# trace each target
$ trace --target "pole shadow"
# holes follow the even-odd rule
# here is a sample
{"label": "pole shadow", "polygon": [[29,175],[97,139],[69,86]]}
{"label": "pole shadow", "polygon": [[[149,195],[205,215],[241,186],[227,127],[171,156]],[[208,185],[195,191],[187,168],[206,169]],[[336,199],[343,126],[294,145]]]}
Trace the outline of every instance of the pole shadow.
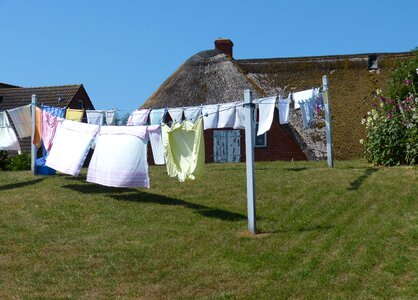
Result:
{"label": "pole shadow", "polygon": [[46,178],[40,178],[36,179],[28,181],[14,183],[1,186],[0,187],[0,191],[8,190],[12,189],[16,189],[19,188],[36,184],[43,181]]}
{"label": "pole shadow", "polygon": [[378,169],[376,168],[367,168],[366,170],[365,168],[364,174],[360,176],[354,180],[349,183],[350,185],[351,186],[347,188],[348,191],[352,191],[357,190],[359,189],[366,179],[374,173],[378,171]]}

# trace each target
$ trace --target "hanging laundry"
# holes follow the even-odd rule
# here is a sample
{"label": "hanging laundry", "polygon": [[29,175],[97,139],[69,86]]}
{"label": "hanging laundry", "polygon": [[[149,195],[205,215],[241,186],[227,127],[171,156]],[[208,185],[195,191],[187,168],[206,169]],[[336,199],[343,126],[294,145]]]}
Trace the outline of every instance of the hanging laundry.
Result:
{"label": "hanging laundry", "polygon": [[245,129],[245,109],[243,106],[243,102],[239,103],[237,103],[236,109],[235,120],[233,128],[236,129]]}
{"label": "hanging laundry", "polygon": [[180,107],[182,108],[170,108],[169,107],[168,112],[173,122],[177,123],[181,123],[183,119],[183,114],[184,108]]}
{"label": "hanging laundry", "polygon": [[10,150],[14,150],[19,152],[19,154],[21,153],[21,149],[15,132],[12,127],[7,116],[6,112],[4,111],[5,112],[0,112],[0,150],[4,150],[8,151]]}
{"label": "hanging laundry", "polygon": [[108,125],[115,125],[116,123],[116,109],[112,109],[114,110],[107,110],[105,111],[106,123]]}
{"label": "hanging laundry", "polygon": [[31,136],[32,132],[32,127],[31,108],[31,104],[23,106],[16,108],[7,110],[11,118],[18,135],[21,138],[23,138]]}
{"label": "hanging laundry", "polygon": [[177,177],[180,182],[182,182],[188,179],[194,180],[196,178],[202,173],[205,160],[204,138],[203,131],[203,119],[201,116],[194,124],[188,121],[181,123],[183,124],[175,123],[171,128],[164,124],[162,126],[162,131],[163,145],[168,175],[171,177]]}
{"label": "hanging laundry", "polygon": [[282,124],[287,124],[289,123],[290,105],[291,100],[289,99],[291,98],[291,94],[290,92],[287,99],[281,99],[281,97],[278,101],[279,119],[279,123]]}
{"label": "hanging laundry", "polygon": [[140,109],[132,112],[128,119],[127,125],[132,126],[147,125],[148,121],[148,116],[150,112],[150,109]]}
{"label": "hanging laundry", "polygon": [[64,118],[65,116],[66,109],[64,108],[55,107],[51,106],[43,105],[42,103],[41,108],[42,110],[47,112],[51,114],[53,116]]}
{"label": "hanging laundry", "polygon": [[218,125],[217,128],[233,128],[235,121],[236,107],[237,103],[235,101],[234,103],[230,103],[220,104],[219,107]]}
{"label": "hanging laundry", "polygon": [[303,127],[305,128],[309,128],[312,126],[313,120],[313,108],[311,102],[312,101],[301,101],[300,104],[300,109],[302,116]]}
{"label": "hanging laundry", "polygon": [[298,92],[293,93],[294,107],[294,109],[296,109],[300,108],[299,102],[311,99],[313,96],[313,89],[308,89],[310,90],[306,90]]}
{"label": "hanging laundry", "polygon": [[105,111],[101,110],[86,110],[87,120],[88,124],[101,125],[103,125],[105,116]]}
{"label": "hanging laundry", "polygon": [[276,105],[276,97],[269,97],[267,98],[259,99],[258,104],[258,108],[259,116],[258,121],[259,125],[258,127],[257,136],[261,135],[270,130],[271,125],[274,117],[274,113]]}
{"label": "hanging laundry", "polygon": [[54,116],[51,114],[45,111],[43,111],[42,116],[42,140],[45,148],[48,152],[51,149],[53,141],[56,131],[58,124],[58,117]]}
{"label": "hanging laundry", "polygon": [[42,137],[42,114],[43,112],[42,111],[39,107],[35,107],[35,130],[34,134],[33,143],[37,148],[40,148],[41,147]]}
{"label": "hanging laundry", "polygon": [[[90,148],[90,146],[96,135],[100,127],[97,125],[89,124],[68,120],[64,120],[59,128],[57,129],[52,147],[45,165],[60,172],[76,176],[79,172],[82,166]],[[114,148],[109,149],[111,152]]]}
{"label": "hanging laundry", "polygon": [[163,108],[161,109],[152,109],[150,113],[150,124],[153,125],[157,125],[163,123],[165,123],[165,118],[167,111],[167,109]]}
{"label": "hanging laundry", "polygon": [[68,120],[76,121],[77,122],[81,122],[84,114],[84,109],[71,109],[69,107],[66,111],[66,116],[64,117]]}
{"label": "hanging laundry", "polygon": [[215,104],[213,105],[205,105],[202,107],[202,111],[204,127],[205,131],[207,129],[217,128],[218,120],[219,109],[219,105]]}
{"label": "hanging laundry", "polygon": [[184,108],[184,112],[185,120],[187,120],[193,123],[195,123],[199,116],[200,117],[202,114],[202,107],[200,106],[196,106],[194,107],[188,107]]}
{"label": "hanging laundry", "polygon": [[165,160],[163,148],[162,137],[161,125],[151,125],[147,128],[152,150],[154,162],[157,165],[163,165],[165,164]]}
{"label": "hanging laundry", "polygon": [[87,181],[107,186],[118,187],[145,187],[149,188],[149,181],[147,155],[147,126],[105,126],[100,128],[99,136],[97,140],[96,147],[89,165],[87,176]]}

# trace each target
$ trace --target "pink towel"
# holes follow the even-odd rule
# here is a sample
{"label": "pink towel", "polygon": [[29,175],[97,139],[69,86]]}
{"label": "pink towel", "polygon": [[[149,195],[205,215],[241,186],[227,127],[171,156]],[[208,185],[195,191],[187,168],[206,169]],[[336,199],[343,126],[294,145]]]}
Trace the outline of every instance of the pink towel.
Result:
{"label": "pink towel", "polygon": [[58,122],[58,117],[54,116],[51,114],[43,110],[42,115],[42,139],[46,150],[49,151],[51,148],[55,134],[57,128]]}

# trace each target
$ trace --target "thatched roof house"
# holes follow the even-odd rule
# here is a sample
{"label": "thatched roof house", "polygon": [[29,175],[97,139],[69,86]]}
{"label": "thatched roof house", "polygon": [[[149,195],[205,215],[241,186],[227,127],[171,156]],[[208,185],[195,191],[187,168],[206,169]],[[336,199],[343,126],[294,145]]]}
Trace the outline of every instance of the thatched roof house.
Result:
{"label": "thatched roof house", "polygon": [[[149,98],[142,106],[149,108],[186,106],[234,101],[241,100],[245,89],[252,89],[255,98],[279,94],[290,91],[297,91],[320,86],[322,75],[328,75],[330,88],[333,138],[335,157],[339,159],[349,159],[361,156],[362,148],[358,141],[364,137],[364,129],[359,122],[370,108],[371,94],[378,88],[386,88],[389,73],[396,65],[397,61],[410,57],[412,52],[392,53],[381,53],[288,58],[256,59],[234,59],[232,54],[233,44],[229,39],[215,40],[215,49],[200,52],[194,55],[178,68]],[[321,117],[317,118],[313,127],[309,129],[303,129],[299,111],[292,110],[290,126],[277,126],[285,131],[291,140],[296,141],[307,159],[323,159],[326,153],[325,144],[324,123]],[[271,141],[270,135],[274,136],[274,132],[269,132],[267,140]],[[270,152],[267,144],[266,153]]]}

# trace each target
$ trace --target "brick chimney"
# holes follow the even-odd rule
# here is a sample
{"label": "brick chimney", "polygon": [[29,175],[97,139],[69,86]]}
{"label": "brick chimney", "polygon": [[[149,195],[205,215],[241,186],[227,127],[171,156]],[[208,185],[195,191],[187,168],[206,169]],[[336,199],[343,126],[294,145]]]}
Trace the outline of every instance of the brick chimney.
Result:
{"label": "brick chimney", "polygon": [[226,55],[231,58],[233,58],[233,43],[230,39],[226,39],[220,38],[214,41],[215,46],[215,50],[216,49],[220,51]]}

